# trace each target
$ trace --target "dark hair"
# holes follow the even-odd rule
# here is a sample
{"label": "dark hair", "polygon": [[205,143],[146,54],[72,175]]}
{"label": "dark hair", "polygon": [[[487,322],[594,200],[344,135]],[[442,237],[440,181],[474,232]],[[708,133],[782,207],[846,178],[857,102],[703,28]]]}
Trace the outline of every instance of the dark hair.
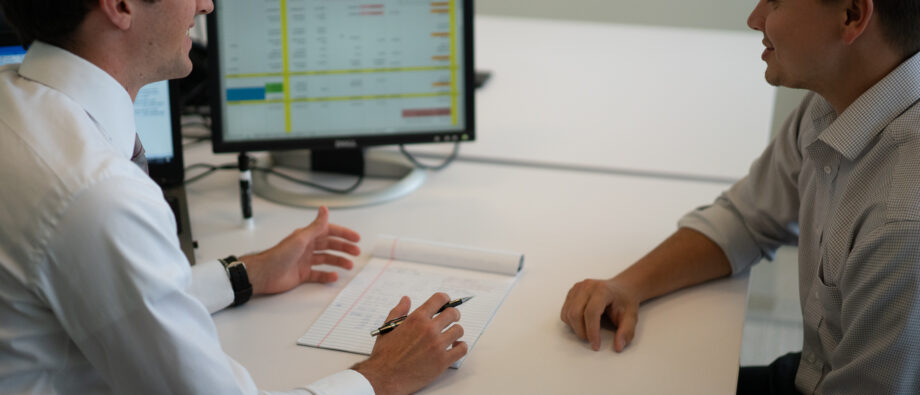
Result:
{"label": "dark hair", "polygon": [[[875,12],[881,23],[882,32],[886,39],[905,55],[912,55],[920,50],[920,1],[916,0],[874,0]],[[839,3],[845,0],[821,0],[829,4]]]}
{"label": "dark hair", "polygon": [[920,1],[914,0],[875,0],[875,9],[880,19],[883,33],[893,45],[902,50],[905,55],[912,55],[920,50]]}
{"label": "dark hair", "polygon": [[69,42],[70,36],[83,21],[90,8],[92,2],[88,0],[0,0],[0,6],[4,15],[8,22],[18,35],[23,45],[27,46],[36,40],[44,41],[55,45],[64,46]]}

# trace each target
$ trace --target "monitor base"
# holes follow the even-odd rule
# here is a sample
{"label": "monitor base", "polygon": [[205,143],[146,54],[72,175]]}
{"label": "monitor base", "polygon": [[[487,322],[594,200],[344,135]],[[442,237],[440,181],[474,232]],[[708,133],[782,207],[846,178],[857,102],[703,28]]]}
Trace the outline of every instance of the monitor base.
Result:
{"label": "monitor base", "polygon": [[[403,197],[414,191],[424,183],[426,176],[425,171],[407,163],[399,153],[380,151],[367,151],[365,159],[365,177],[392,179],[396,180],[383,188],[340,195],[336,194],[296,191],[280,187],[271,183],[267,171],[253,171],[253,192],[260,197],[277,203],[295,207],[316,208],[324,205],[330,208],[342,208],[368,206],[383,203]],[[270,157],[259,159],[258,167],[279,167],[304,171],[310,171],[310,151],[271,152]]]}

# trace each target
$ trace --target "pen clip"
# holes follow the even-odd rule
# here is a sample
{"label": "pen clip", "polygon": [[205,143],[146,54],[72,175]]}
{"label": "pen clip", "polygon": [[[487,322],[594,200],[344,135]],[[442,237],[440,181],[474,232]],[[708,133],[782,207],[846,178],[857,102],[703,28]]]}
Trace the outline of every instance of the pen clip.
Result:
{"label": "pen clip", "polygon": [[381,327],[382,328],[386,327],[390,325],[398,323],[403,321],[408,317],[406,316],[401,316],[396,318],[395,318],[384,323]]}
{"label": "pen clip", "polygon": [[385,334],[399,326],[408,316],[401,316],[386,322],[381,326],[377,329],[371,332],[371,336],[375,336]]}

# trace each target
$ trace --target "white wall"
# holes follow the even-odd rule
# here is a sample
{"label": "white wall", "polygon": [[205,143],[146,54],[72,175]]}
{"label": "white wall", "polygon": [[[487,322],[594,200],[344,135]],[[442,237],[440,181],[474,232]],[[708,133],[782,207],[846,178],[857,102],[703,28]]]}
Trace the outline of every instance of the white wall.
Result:
{"label": "white wall", "polygon": [[[747,30],[746,19],[756,3],[752,0],[598,0],[478,0],[475,5],[478,14],[590,21],[712,29]],[[773,126],[774,134],[788,114],[796,106],[803,96],[804,92],[780,87],[777,93]]]}

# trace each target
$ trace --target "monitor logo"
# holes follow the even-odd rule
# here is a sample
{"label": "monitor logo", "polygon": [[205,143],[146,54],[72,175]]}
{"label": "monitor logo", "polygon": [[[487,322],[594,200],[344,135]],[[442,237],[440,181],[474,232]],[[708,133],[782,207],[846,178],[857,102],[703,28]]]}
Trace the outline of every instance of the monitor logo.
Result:
{"label": "monitor logo", "polygon": [[355,140],[351,139],[344,139],[342,140],[335,140],[334,143],[334,147],[337,148],[357,148],[357,143]]}

